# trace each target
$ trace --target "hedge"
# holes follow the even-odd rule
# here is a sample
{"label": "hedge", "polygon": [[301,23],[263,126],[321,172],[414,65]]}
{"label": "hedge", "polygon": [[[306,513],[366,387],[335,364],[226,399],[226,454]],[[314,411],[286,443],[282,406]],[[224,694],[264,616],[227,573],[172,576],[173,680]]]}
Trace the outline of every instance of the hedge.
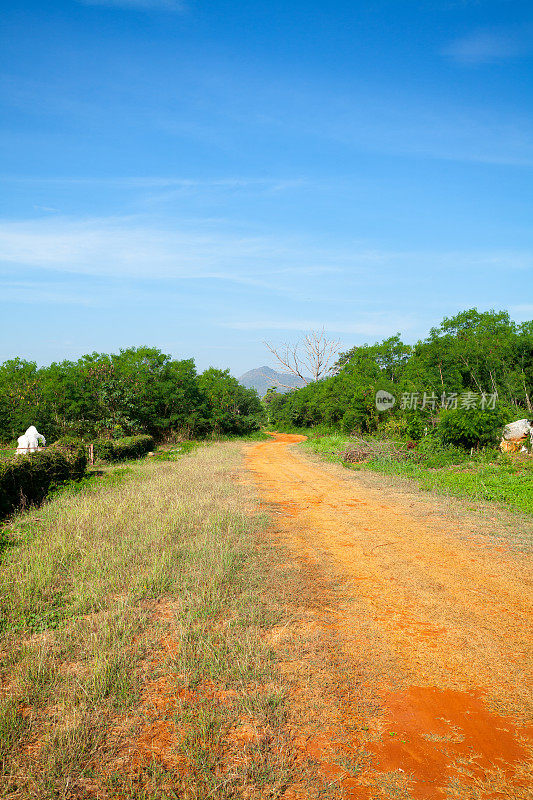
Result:
{"label": "hedge", "polygon": [[155,448],[155,442],[152,436],[146,435],[140,435],[113,440],[99,440],[94,443],[94,455],[100,460],[115,462],[139,458]]}
{"label": "hedge", "polygon": [[56,444],[44,450],[29,454],[14,456],[10,459],[0,462],[0,519],[17,509],[42,502],[51,488],[69,480],[79,480],[85,473],[87,458],[84,446],[71,440],[68,444]]}

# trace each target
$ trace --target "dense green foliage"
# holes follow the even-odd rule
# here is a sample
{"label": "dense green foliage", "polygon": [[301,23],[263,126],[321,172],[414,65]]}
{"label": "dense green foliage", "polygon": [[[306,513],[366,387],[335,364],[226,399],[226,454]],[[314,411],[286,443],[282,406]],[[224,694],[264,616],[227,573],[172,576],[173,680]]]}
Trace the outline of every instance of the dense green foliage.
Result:
{"label": "dense green foliage", "polygon": [[440,412],[437,429],[440,438],[443,443],[466,448],[490,446],[495,444],[505,424],[512,415],[511,410],[500,406],[493,410],[477,408],[471,409],[445,409]]}
{"label": "dense green foliage", "polygon": [[116,462],[139,458],[151,451],[155,448],[155,442],[153,437],[149,435],[138,435],[140,436],[126,437],[115,440],[97,440],[94,444],[94,453],[95,457],[103,461]]}
{"label": "dense green foliage", "polygon": [[[373,433],[377,431],[388,436],[417,440],[435,430],[443,442],[464,447],[476,447],[496,443],[504,422],[532,415],[533,377],[533,321],[516,325],[506,312],[479,312],[472,308],[450,319],[445,318],[439,327],[432,329],[428,337],[412,346],[404,344],[398,334],[377,344],[355,347],[340,356],[332,376],[290,393],[269,398],[270,422],[278,427],[326,425],[347,432]],[[386,390],[397,399],[392,410],[378,411],[374,400],[378,389]]]}
{"label": "dense green foliage", "polygon": [[243,435],[260,429],[258,409],[262,409],[255,390],[246,388],[230,375],[228,370],[223,371],[211,368],[200,375],[198,382],[201,393],[207,399],[207,409],[211,427],[214,433]]}
{"label": "dense green foliage", "polygon": [[84,476],[87,460],[84,446],[51,446],[53,447],[27,455],[15,456],[0,462],[0,519],[17,508],[39,503],[44,499],[51,488],[69,480],[76,480]]}
{"label": "dense green foliage", "polygon": [[257,429],[262,418],[263,408],[254,390],[246,389],[225,371],[209,369],[201,375],[197,374],[193,360],[174,360],[156,348],[141,347],[127,349],[111,355],[95,353],[84,356],[75,362],[65,361],[39,369],[35,363],[16,358],[0,365],[0,441],[12,441],[33,424],[51,441],[66,435],[81,436],[87,440],[147,434],[159,440],[173,434],[189,437],[207,436],[212,433],[246,433]]}

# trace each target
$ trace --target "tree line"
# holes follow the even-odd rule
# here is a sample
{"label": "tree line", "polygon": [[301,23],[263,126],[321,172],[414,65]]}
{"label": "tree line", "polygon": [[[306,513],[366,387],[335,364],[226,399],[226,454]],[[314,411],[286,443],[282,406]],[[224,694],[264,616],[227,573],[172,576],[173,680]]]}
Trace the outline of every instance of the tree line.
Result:
{"label": "tree line", "polygon": [[193,359],[177,360],[153,347],[132,347],[115,354],[94,353],[85,355],[76,361],[64,361],[39,368],[36,363],[18,358],[9,360],[0,365],[0,441],[13,441],[32,423],[51,441],[64,436],[73,436],[87,439],[112,438],[146,433],[159,440],[174,434],[189,437],[203,437],[213,434],[243,435],[259,429],[264,415],[264,409],[254,389],[245,388],[225,370],[210,368],[198,375]]}
{"label": "tree line", "polygon": [[[533,320],[517,325],[505,311],[480,312],[471,308],[450,318],[445,317],[439,326],[431,329],[427,337],[413,345],[404,343],[398,334],[373,345],[356,346],[341,354],[329,376],[288,394],[279,394],[273,387],[266,398],[272,425],[308,427],[322,424],[349,432],[372,433],[378,431],[418,439],[437,428],[444,441],[465,446],[494,443],[496,432],[505,422],[522,417],[531,417],[533,393]],[[394,396],[394,405],[386,410],[378,410],[375,400],[378,389]]]}

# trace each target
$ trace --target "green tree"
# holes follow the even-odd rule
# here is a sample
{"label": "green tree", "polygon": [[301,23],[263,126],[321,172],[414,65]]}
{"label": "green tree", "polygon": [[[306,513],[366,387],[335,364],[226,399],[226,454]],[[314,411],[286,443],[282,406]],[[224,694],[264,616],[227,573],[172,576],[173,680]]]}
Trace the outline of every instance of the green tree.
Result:
{"label": "green tree", "polygon": [[31,424],[42,427],[47,421],[45,409],[42,402],[41,381],[41,376],[36,364],[19,358],[15,358],[7,361],[0,365],[0,436],[5,440],[13,440],[22,434]]}
{"label": "green tree", "polygon": [[222,370],[211,367],[199,376],[199,387],[207,401],[210,424],[212,429],[215,433],[235,434],[244,434],[259,429],[261,422],[264,418],[264,409],[255,390],[246,388],[230,375],[228,370]]}

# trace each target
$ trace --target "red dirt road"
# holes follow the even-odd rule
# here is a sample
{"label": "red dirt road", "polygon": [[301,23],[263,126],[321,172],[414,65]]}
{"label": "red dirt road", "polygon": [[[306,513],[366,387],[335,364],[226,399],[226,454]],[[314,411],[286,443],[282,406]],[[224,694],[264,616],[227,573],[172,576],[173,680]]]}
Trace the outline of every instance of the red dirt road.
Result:
{"label": "red dirt road", "polygon": [[320,466],[289,447],[304,437],[275,434],[272,440],[249,447],[245,460],[262,499],[278,512],[280,536],[298,564],[320,570],[334,590],[321,603],[319,585],[314,600],[317,630],[335,631],[344,660],[343,685],[331,714],[344,725],[344,737],[334,736],[325,719],[322,733],[302,739],[302,748],[318,762],[322,773],[337,782],[348,798],[370,800],[377,798],[462,799],[531,798],[531,753],[533,738],[531,613],[533,609],[531,570],[527,557],[496,540],[469,533],[468,520],[456,522],[435,511],[430,500],[413,501],[412,496],[365,486],[354,474],[328,465]]}

